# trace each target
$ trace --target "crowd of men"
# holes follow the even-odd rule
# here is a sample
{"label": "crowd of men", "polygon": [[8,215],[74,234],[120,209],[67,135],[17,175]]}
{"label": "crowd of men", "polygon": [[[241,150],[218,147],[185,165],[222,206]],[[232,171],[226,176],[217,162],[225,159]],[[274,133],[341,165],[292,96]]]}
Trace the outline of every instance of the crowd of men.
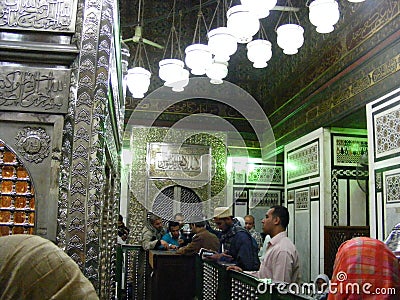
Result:
{"label": "crowd of men", "polygon": [[263,241],[259,232],[255,231],[254,216],[246,215],[242,225],[233,215],[231,208],[227,207],[215,207],[213,221],[216,228],[212,228],[207,220],[195,221],[188,223],[191,234],[189,238],[183,235],[183,226],[186,226],[182,214],[175,215],[174,220],[169,222],[167,231],[163,225],[163,221],[161,217],[151,214],[148,219],[148,223],[142,233],[142,247],[146,250],[176,250],[178,254],[189,255],[198,254],[201,249],[208,249],[209,255],[204,259],[215,261],[227,265],[227,269],[246,272],[261,278],[270,278],[276,281],[289,282],[299,282],[299,259],[297,251],[294,245],[287,236],[286,229],[289,222],[289,214],[287,208],[280,206],[273,206],[267,213],[262,222],[264,233],[267,237],[268,244],[266,253],[261,261],[259,255],[260,251],[263,247]]}

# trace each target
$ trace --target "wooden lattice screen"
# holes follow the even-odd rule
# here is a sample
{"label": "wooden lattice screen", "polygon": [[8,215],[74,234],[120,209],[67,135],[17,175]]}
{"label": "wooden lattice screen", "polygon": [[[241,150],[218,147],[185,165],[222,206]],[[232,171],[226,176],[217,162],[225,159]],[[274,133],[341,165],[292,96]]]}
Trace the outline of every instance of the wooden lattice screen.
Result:
{"label": "wooden lattice screen", "polygon": [[324,273],[328,275],[331,278],[333,272],[333,268],[336,254],[339,247],[342,243],[352,238],[360,236],[370,236],[370,230],[369,226],[324,226],[324,252],[325,256],[324,263]]}

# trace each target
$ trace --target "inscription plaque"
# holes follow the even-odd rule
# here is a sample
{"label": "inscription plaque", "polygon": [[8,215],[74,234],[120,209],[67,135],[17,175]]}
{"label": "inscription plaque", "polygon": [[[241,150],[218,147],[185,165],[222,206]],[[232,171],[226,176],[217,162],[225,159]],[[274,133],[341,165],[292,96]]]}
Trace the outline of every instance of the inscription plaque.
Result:
{"label": "inscription plaque", "polygon": [[42,112],[67,113],[71,71],[67,69],[37,68],[31,67],[2,66],[0,74],[0,110],[10,110],[25,111]]}

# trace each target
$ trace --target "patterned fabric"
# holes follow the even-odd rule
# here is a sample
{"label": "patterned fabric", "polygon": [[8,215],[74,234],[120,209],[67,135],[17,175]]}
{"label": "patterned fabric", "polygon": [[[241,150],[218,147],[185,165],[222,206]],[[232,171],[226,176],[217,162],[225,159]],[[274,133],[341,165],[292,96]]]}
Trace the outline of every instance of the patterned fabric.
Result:
{"label": "patterned fabric", "polygon": [[75,300],[79,299],[84,300],[99,299],[90,281],[83,275],[78,266],[67,254],[50,241],[35,235],[29,235],[20,234],[0,237],[0,299],[7,300],[17,299],[42,300],[46,299]]}
{"label": "patterned fabric", "polygon": [[250,229],[249,232],[251,235],[256,241],[259,249],[263,246],[263,241],[260,233],[256,231],[254,227]]}
{"label": "patterned fabric", "polygon": [[339,248],[336,256],[333,274],[331,282],[331,291],[327,299],[361,299],[365,300],[374,299],[399,299],[400,295],[400,278],[399,263],[396,257],[383,242],[375,239],[364,237],[357,237],[343,243]]}

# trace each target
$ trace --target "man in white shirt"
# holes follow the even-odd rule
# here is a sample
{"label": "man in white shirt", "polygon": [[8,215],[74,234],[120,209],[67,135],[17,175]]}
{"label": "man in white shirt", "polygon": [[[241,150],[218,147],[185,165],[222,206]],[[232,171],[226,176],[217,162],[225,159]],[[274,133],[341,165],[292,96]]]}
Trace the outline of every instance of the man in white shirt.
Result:
{"label": "man in white shirt", "polygon": [[[300,279],[299,272],[299,260],[298,253],[295,246],[287,236],[286,229],[289,222],[289,213],[286,207],[280,206],[273,206],[267,213],[262,222],[263,224],[263,232],[271,236],[264,258],[258,271],[252,272],[245,272],[251,275],[261,278],[269,278],[275,281],[290,283],[294,282],[299,283]],[[231,266],[226,269],[231,270],[242,271],[242,269],[236,266]]]}

